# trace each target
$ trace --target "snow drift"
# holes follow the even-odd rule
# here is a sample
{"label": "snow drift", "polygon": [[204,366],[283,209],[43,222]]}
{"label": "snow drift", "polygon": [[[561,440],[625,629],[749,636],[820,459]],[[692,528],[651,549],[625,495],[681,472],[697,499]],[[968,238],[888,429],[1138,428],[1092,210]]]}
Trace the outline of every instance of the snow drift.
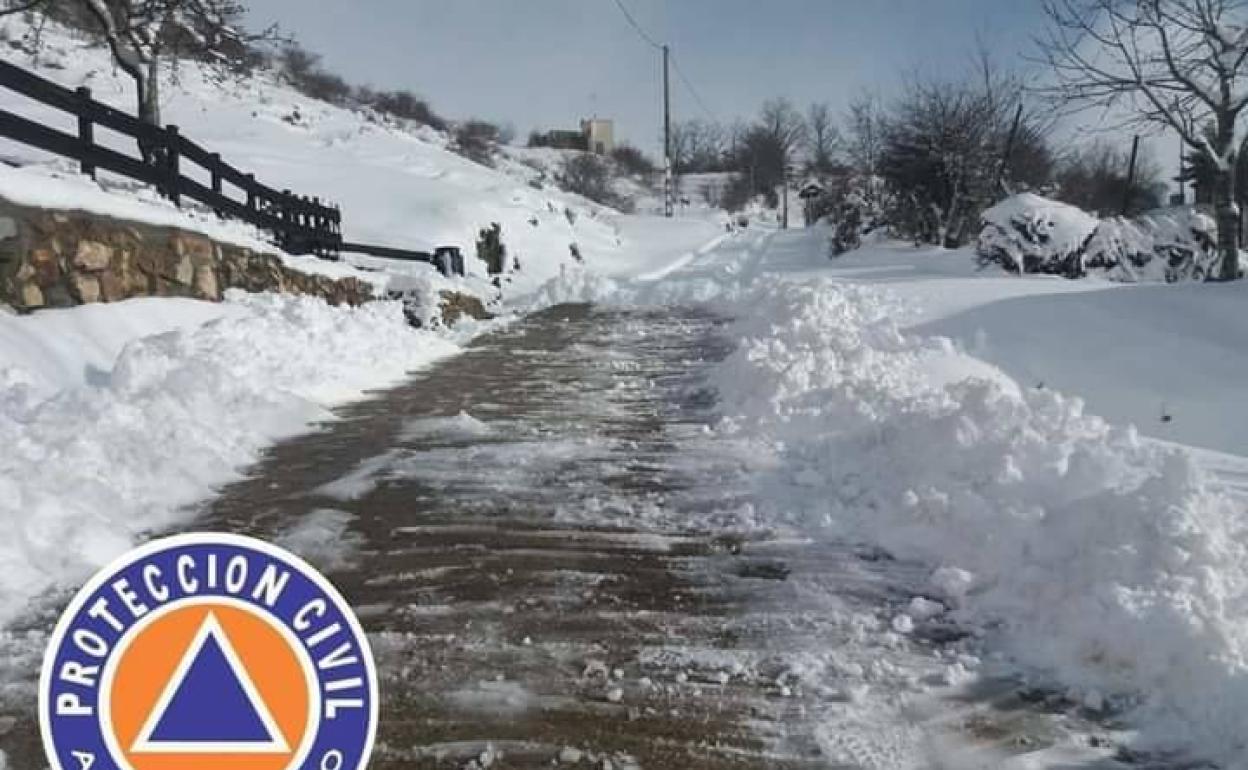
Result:
{"label": "snow drift", "polygon": [[[319,299],[232,291],[223,305],[179,300],[144,300],[42,313],[29,317],[0,316],[0,445],[0,518],[7,534],[0,546],[0,622],[10,619],[33,593],[74,578],[124,552],[141,533],[167,527],[191,515],[185,507],[232,478],[273,440],[305,430],[310,421],[330,418],[329,406],[361,396],[364,390],[396,382],[412,370],[458,350],[453,340],[407,326],[399,302],[377,302],[359,308],[331,307]],[[50,347],[55,356],[33,355]]]}
{"label": "snow drift", "polygon": [[1245,746],[1240,723],[1248,701],[1248,517],[1244,504],[1220,493],[1185,452],[1165,449],[1083,412],[1082,401],[1045,390],[1025,389],[997,370],[957,352],[948,340],[903,335],[896,325],[897,303],[879,290],[823,280],[758,288],[731,305],[750,309],[738,324],[742,345],[722,366],[717,379],[727,417],[720,428],[750,438],[766,450],[758,498],[769,502],[773,518],[834,537],[865,540],[934,566],[932,593],[1022,663],[1053,675],[1095,709],[1130,711],[1158,744],[1180,741],[1242,762]]}

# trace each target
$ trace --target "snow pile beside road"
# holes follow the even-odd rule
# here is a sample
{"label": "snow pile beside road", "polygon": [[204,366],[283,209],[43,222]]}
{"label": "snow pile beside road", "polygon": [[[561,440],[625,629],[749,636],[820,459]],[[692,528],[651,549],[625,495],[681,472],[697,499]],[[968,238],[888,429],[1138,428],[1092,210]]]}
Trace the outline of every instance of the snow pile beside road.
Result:
{"label": "snow pile beside road", "polygon": [[1083,412],[1082,402],[1050,391],[1025,389],[995,369],[957,352],[946,339],[906,336],[896,328],[894,301],[877,289],[819,280],[805,283],[785,282],[748,292],[731,306],[740,313],[741,347],[720,368],[717,378],[726,417],[721,428],[759,443],[761,500],[770,502],[772,516],[830,535],[879,543],[901,557],[921,559],[934,567],[932,590],[960,620],[986,629],[1019,662],[1051,673],[1094,709],[1131,709],[1152,742],[1184,741],[1229,760],[1245,756],[1242,719],[1248,702],[1248,510],[1215,489],[1185,452],[1166,450]]}
{"label": "snow pile beside road", "polygon": [[[375,302],[358,308],[332,307],[316,298],[231,291],[223,305],[157,299],[37,314],[30,317],[0,316],[0,475],[0,520],[7,535],[0,544],[0,623],[12,618],[28,597],[52,585],[72,580],[121,553],[143,532],[166,527],[190,515],[185,507],[232,478],[274,440],[306,429],[311,421],[331,418],[326,408],[401,379],[410,371],[459,349],[450,339],[407,326],[399,302]],[[50,349],[55,353],[45,363],[31,352]]]}

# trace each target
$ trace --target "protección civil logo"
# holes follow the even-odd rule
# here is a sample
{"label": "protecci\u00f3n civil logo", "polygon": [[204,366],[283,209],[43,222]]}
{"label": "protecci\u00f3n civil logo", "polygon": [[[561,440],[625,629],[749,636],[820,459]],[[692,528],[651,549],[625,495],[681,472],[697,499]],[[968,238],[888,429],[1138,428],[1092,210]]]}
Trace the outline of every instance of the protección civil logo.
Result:
{"label": "protecci\u00f3n civil logo", "polygon": [[366,637],[346,602],[325,578],[301,559],[263,541],[235,535],[200,533],[160,539],[140,546],[94,576],[69,604],[52,635],[42,668],[39,710],[44,743],[52,770],[358,770],[367,764],[376,730],[378,703],[376,671]]}

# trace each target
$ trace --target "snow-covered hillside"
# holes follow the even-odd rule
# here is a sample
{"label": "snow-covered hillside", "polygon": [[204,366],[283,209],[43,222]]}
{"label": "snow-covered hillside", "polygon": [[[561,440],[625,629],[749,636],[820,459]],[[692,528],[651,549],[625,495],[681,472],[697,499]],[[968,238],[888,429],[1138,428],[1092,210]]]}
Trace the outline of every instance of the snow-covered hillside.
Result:
{"label": "snow-covered hillside", "polygon": [[[638,253],[620,227],[620,214],[547,184],[538,190],[528,183],[532,170],[513,160],[491,169],[447,151],[448,137],[427,127],[390,125],[375,116],[309,99],[264,72],[251,79],[221,81],[195,63],[182,63],[162,92],[164,122],[179,125],[185,135],[271,186],[317,196],[342,206],[344,237],[349,241],[423,250],[446,244],[460,246],[478,273],[484,268],[473,256],[479,230],[497,221],[510,256],[519,260],[521,269],[506,292],[513,297],[535,288],[572,263],[572,244],[590,265],[607,273],[627,274],[632,267],[629,256]],[[95,98],[129,111],[133,105],[131,82],[113,68],[107,52],[61,29],[44,29],[44,46],[36,58],[8,45],[0,45],[0,57],[70,87],[89,86]],[[0,108],[73,132],[70,118],[0,88]],[[77,165],[0,139],[0,157],[22,163],[35,162],[73,174]],[[687,229],[673,233],[669,249],[688,250],[715,228],[710,221],[692,240]],[[17,19],[0,20],[0,42],[20,40],[29,29]],[[131,140],[99,130],[95,141],[134,154]],[[355,262],[378,267],[376,260],[350,258]],[[131,184],[112,181],[108,185],[129,188]]]}

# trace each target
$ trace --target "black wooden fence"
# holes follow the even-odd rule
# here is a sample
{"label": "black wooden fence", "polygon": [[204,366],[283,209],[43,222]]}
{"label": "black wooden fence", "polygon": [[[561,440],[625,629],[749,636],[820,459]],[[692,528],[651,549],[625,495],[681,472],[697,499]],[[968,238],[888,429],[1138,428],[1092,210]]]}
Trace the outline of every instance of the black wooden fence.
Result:
{"label": "black wooden fence", "polygon": [[[381,257],[430,262],[446,274],[463,274],[463,262],[457,248],[447,247],[432,255],[423,252],[348,243],[341,236],[341,210],[314,197],[297,195],[288,190],[276,190],[257,181],[254,175],[237,169],[182,135],[177,126],[156,127],[92,98],[89,88],[69,89],[6,62],[0,61],[0,86],[76,117],[77,133],[66,133],[0,108],[0,136],[80,162],[82,172],[93,177],[99,168],[151,185],[178,206],[184,196],[210,207],[220,216],[239,219],[272,233],[279,247],[291,254],[311,254],[334,259],[342,251],[365,253]],[[95,143],[95,129],[98,125],[134,140],[144,156],[139,159]],[[208,185],[183,174],[183,162],[191,162],[207,172]],[[226,194],[227,184],[238,191],[237,199]]]}

